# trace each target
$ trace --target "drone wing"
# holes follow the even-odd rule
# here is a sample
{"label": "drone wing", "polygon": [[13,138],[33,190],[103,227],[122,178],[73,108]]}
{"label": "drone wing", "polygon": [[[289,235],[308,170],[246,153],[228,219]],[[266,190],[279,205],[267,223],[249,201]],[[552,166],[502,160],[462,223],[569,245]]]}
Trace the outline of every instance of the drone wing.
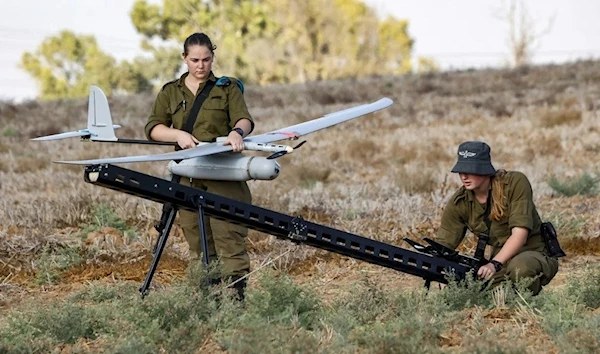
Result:
{"label": "drone wing", "polygon": [[[269,143],[281,140],[294,139],[331,126],[389,107],[394,102],[388,98],[383,98],[375,102],[350,108],[326,115],[320,118],[256,136],[246,137],[244,142],[263,143]],[[212,143],[200,145],[194,148],[168,153],[160,154],[98,159],[69,161],[54,161],[58,163],[71,164],[89,165],[93,164],[147,162],[155,161],[180,160],[232,151],[232,147],[221,142]]]}
{"label": "drone wing", "polygon": [[122,157],[85,160],[63,161],[53,161],[57,163],[70,164],[88,165],[99,164],[106,164],[144,162],[175,160],[180,160],[203,156],[232,151],[232,147],[229,145],[224,146],[221,142],[202,144],[194,148],[161,154],[145,155]]}
{"label": "drone wing", "polygon": [[383,98],[375,102],[354,107],[328,114],[320,118],[312,120],[259,135],[245,138],[244,141],[259,143],[269,143],[281,140],[296,139],[300,137],[338,124],[344,122],[381,110],[390,106],[394,102],[388,98]]}
{"label": "drone wing", "polygon": [[[35,141],[43,141],[58,140],[76,137],[91,137],[94,141],[96,136],[88,129],[83,129],[81,130],[68,132],[55,134],[46,136],[39,137],[30,139],[30,140]],[[121,128],[121,125],[112,125],[113,129]]]}

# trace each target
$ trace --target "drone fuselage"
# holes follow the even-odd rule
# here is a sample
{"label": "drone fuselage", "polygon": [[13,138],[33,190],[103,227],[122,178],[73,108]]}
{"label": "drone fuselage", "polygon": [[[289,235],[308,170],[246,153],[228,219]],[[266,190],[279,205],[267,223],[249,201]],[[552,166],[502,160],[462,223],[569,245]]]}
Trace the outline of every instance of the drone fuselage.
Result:
{"label": "drone fuselage", "polygon": [[210,155],[192,158],[183,160],[178,163],[174,161],[170,161],[167,167],[169,173],[185,177],[197,179],[237,181],[260,180],[273,180],[279,175],[281,167],[277,161],[260,156],[246,156],[240,153],[222,153],[220,154]]}

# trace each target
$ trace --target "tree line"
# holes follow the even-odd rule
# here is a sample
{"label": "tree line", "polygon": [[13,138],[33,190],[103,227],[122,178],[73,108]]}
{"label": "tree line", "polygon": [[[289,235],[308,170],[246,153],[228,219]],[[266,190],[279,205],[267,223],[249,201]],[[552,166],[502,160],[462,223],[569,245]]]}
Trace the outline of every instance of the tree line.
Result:
{"label": "tree line", "polygon": [[[143,0],[136,0],[130,12],[130,17],[135,28],[143,37],[141,45],[143,54],[131,60],[118,61],[108,53],[102,52],[93,36],[76,34],[66,30],[45,39],[34,52],[27,52],[22,55],[21,66],[38,82],[41,99],[49,99],[87,96],[90,84],[99,85],[107,94],[144,92],[175,78],[180,71],[183,40],[192,32],[205,32],[217,46],[214,70],[219,75],[235,76],[250,84],[293,83],[349,77],[360,77],[372,75],[401,74],[413,71],[412,52],[414,41],[408,30],[408,21],[390,17],[379,19],[374,10],[358,0],[164,0],[159,5]],[[420,60],[422,69],[435,69],[435,63],[430,60]]]}

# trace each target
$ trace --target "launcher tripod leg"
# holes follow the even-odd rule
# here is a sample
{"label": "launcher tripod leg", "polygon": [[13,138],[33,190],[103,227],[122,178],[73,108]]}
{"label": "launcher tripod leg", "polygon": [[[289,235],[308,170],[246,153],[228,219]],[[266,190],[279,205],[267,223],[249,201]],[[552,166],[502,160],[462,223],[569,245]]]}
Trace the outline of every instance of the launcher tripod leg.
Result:
{"label": "launcher tripod leg", "polygon": [[202,261],[205,268],[207,270],[210,262],[208,248],[208,244],[206,232],[206,226],[204,220],[204,208],[201,203],[198,207],[198,222],[200,233],[200,237],[202,252]]}
{"label": "launcher tripod leg", "polygon": [[166,221],[164,227],[155,245],[153,252],[153,258],[148,272],[146,276],[143,284],[139,290],[143,299],[147,295],[150,284],[159,262],[161,256],[164,249],[175,218],[177,212],[177,208],[173,207],[168,211]]}

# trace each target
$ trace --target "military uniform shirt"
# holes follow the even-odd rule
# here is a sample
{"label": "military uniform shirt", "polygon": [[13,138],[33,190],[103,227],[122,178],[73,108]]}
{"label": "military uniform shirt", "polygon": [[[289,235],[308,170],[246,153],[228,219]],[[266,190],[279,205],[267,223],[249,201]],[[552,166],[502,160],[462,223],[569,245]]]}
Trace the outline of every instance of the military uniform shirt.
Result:
{"label": "military uniform shirt", "polygon": [[[231,82],[228,86],[214,86],[205,100],[194,124],[192,135],[202,142],[212,142],[218,137],[226,137],[239,120],[244,118],[250,120],[253,130],[254,124],[246,106],[242,93],[235,78],[230,78]],[[160,124],[177,129],[183,129],[196,97],[187,87],[184,81],[188,73],[186,72],[178,79],[165,84],[159,93],[153,105],[151,113],[145,128],[146,137],[150,139],[150,132],[156,125]],[[214,81],[218,80],[211,71],[208,80]],[[206,83],[202,83],[195,94],[200,94]]]}
{"label": "military uniform shirt", "polygon": [[[526,176],[520,172],[510,171],[503,176],[505,214],[499,221],[491,220],[489,245],[493,247],[492,256],[496,255],[510,236],[512,227],[520,227],[527,228],[529,232],[525,245],[520,249],[519,253],[526,251],[544,251],[545,247],[541,234],[541,221],[533,201],[533,194],[531,186]],[[469,191],[463,186],[452,196],[445,207],[436,240],[445,246],[455,249],[463,239],[468,228],[476,236],[487,231],[487,226],[484,220],[486,204],[480,204],[477,200],[473,191]]]}

